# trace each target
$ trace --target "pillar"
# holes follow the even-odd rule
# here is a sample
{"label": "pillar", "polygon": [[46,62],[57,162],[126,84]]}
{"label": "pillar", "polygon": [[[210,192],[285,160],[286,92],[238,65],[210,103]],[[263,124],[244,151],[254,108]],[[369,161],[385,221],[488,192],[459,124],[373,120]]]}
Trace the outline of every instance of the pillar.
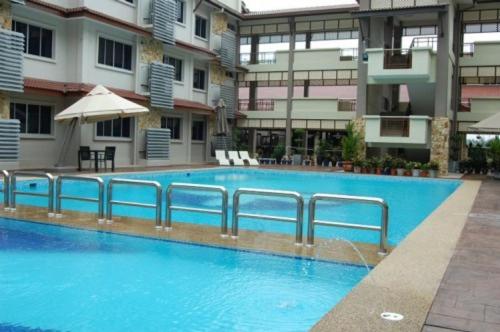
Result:
{"label": "pillar", "polygon": [[[11,30],[12,26],[12,22],[11,5],[10,1],[4,0],[0,0],[0,28]],[[10,119],[10,96],[5,92],[0,91],[0,119]]]}

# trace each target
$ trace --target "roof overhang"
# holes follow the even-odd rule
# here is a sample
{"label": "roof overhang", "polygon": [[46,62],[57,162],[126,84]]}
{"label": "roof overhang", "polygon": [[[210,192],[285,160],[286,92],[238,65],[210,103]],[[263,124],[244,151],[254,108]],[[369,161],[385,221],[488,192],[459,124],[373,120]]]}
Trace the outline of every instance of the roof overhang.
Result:
{"label": "roof overhang", "polygon": [[351,12],[352,18],[380,17],[401,16],[408,16],[418,14],[432,13],[441,12],[446,12],[448,5],[433,5],[431,6],[427,6],[411,7],[392,9],[379,9],[375,10],[355,11]]}

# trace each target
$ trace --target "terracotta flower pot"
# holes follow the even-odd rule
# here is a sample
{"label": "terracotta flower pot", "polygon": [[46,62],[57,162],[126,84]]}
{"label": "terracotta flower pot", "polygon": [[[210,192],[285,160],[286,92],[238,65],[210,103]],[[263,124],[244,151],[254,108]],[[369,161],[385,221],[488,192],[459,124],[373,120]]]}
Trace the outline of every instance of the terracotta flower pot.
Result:
{"label": "terracotta flower pot", "polygon": [[405,170],[404,172],[404,176],[411,176],[412,174],[411,170]]}
{"label": "terracotta flower pot", "polygon": [[343,164],[343,168],[344,172],[352,172],[353,170],[353,166],[352,161],[344,161]]}
{"label": "terracotta flower pot", "polygon": [[396,176],[397,174],[397,169],[393,168],[391,168],[390,171],[390,175],[392,176]]}
{"label": "terracotta flower pot", "polygon": [[375,171],[375,172],[377,175],[381,175],[382,173],[382,168],[381,167],[377,167]]}
{"label": "terracotta flower pot", "polygon": [[425,170],[421,170],[420,173],[420,177],[428,177],[429,173],[429,172]]}
{"label": "terracotta flower pot", "polygon": [[368,173],[368,171],[366,167],[362,167],[361,169],[361,173],[364,174]]}

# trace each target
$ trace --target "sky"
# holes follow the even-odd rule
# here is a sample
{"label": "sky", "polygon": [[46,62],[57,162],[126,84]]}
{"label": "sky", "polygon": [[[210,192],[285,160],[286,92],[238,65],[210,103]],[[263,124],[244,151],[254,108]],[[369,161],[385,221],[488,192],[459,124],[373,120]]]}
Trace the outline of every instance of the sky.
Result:
{"label": "sky", "polygon": [[313,7],[320,6],[337,5],[357,3],[355,0],[243,0],[251,11],[264,11],[281,9],[288,8],[296,8]]}

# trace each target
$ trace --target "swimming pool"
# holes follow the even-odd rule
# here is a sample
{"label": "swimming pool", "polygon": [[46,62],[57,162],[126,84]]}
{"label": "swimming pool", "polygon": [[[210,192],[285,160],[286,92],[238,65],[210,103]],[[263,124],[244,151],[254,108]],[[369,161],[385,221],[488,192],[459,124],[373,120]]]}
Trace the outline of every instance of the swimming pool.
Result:
{"label": "swimming pool", "polygon": [[141,238],[19,221],[0,219],[0,330],[17,331],[261,331],[306,331],[349,292],[367,273],[364,267],[309,260]]}
{"label": "swimming pool", "polygon": [[[200,170],[125,174],[116,174],[111,177],[159,181],[164,189],[172,182],[218,185],[226,187],[231,197],[235,190],[243,187],[299,191],[307,202],[314,193],[327,193],[379,197],[385,199],[389,206],[389,244],[395,246],[402,240],[450,195],[460,186],[461,181],[455,180],[427,179],[417,179],[401,177],[377,176],[314,172],[302,172],[228,168]],[[373,225],[380,225],[380,213],[378,207],[355,204],[326,205],[320,202],[317,217],[321,219]],[[244,197],[241,200],[241,210],[245,212],[294,217],[294,202],[280,198]],[[340,237],[359,242],[378,243],[378,233],[349,229],[320,227],[316,228],[316,237],[335,238]],[[177,192],[172,196],[176,205],[184,205],[212,209],[220,206],[220,199],[217,194],[194,192]],[[240,229],[293,234],[295,230],[294,224],[242,219],[240,223]],[[211,215],[173,211],[174,228],[177,221],[211,225],[219,227],[221,218]],[[134,187],[122,188],[116,192],[115,199],[154,202],[153,190]],[[94,184],[68,182],[64,186],[64,192],[72,195],[95,196],[97,191]],[[154,211],[138,208],[117,206],[114,210],[115,214],[154,219]],[[86,211],[96,211],[95,204],[71,201],[63,201],[63,209]],[[24,190],[39,191],[46,190],[42,181],[27,181],[19,184]],[[18,200],[18,204],[46,205],[44,198],[38,198],[21,196]],[[30,188],[30,183],[38,183],[35,188]],[[110,175],[103,179],[109,181]],[[230,198],[230,216],[232,203]],[[165,196],[162,201],[165,207]]]}

